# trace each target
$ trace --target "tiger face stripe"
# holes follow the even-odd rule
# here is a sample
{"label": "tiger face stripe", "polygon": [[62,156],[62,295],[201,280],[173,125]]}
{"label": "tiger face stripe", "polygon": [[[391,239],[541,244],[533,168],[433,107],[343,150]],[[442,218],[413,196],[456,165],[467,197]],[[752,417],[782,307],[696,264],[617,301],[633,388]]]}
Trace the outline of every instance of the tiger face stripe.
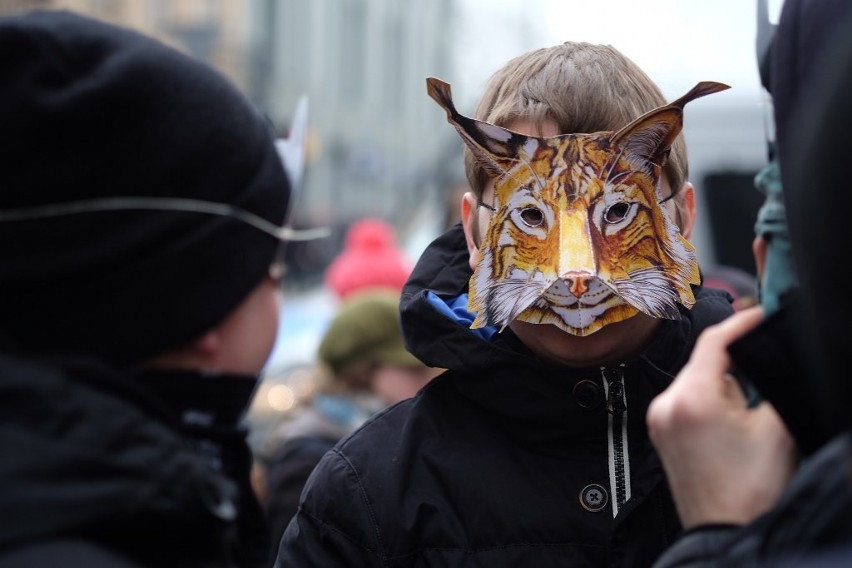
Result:
{"label": "tiger face stripe", "polygon": [[691,286],[700,282],[695,248],[685,239],[660,203],[659,176],[669,149],[682,127],[683,105],[694,99],[729,87],[720,83],[703,81],[678,100],[644,114],[617,132],[605,131],[588,134],[566,134],[544,138],[528,136],[460,115],[453,105],[449,84],[430,77],[427,81],[429,95],[445,109],[449,120],[478,160],[494,177],[494,212],[480,248],[481,260],[470,281],[468,308],[475,316],[472,328],[494,325],[503,328],[513,321],[555,325],[573,335],[584,336],[640,313],[660,318],[677,319],[679,303],[690,309],[695,301]]}

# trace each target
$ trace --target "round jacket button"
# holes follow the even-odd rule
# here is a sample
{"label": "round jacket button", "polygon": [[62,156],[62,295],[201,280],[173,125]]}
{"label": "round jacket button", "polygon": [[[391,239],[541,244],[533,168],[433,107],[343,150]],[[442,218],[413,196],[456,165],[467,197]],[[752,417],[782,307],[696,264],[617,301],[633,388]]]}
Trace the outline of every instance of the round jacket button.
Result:
{"label": "round jacket button", "polygon": [[608,494],[604,487],[598,484],[589,484],[580,491],[580,503],[585,509],[591,512],[598,512],[605,508],[608,502]]}
{"label": "round jacket button", "polygon": [[575,385],[573,389],[573,394],[576,404],[583,408],[589,409],[597,407],[602,403],[603,399],[601,388],[594,382],[590,380],[582,380]]}

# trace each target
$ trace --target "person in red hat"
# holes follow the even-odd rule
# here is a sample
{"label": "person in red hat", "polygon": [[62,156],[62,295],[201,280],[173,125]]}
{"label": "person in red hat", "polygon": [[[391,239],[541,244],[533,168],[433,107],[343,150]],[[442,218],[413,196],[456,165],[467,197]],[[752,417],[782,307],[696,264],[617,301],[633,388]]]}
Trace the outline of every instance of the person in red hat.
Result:
{"label": "person in red hat", "polygon": [[326,286],[334,292],[339,299],[344,299],[352,293],[360,289],[372,287],[385,287],[400,291],[411,272],[413,264],[398,246],[396,233],[394,227],[384,220],[366,216],[356,221],[347,232],[342,252],[330,263],[326,271],[324,281]]}

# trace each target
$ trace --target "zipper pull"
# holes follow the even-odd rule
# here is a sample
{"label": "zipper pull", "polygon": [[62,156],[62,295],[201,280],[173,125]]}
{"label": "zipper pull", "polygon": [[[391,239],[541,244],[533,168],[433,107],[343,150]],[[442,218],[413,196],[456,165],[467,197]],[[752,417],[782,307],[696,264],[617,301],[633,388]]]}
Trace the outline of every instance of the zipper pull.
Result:
{"label": "zipper pull", "polygon": [[624,373],[624,363],[618,367],[611,369],[601,368],[602,375],[608,387],[608,392],[606,408],[609,413],[613,415],[619,415],[626,410],[626,406],[623,381]]}

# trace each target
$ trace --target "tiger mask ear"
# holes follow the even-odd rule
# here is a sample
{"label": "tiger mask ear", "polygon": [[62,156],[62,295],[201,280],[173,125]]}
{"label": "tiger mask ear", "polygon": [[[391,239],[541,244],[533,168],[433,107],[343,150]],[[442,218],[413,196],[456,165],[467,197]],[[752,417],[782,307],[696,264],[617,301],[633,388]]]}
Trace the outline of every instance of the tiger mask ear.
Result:
{"label": "tiger mask ear", "polygon": [[677,136],[681,132],[683,124],[683,108],[689,102],[700,97],[731,88],[727,85],[719,82],[706,81],[699,83],[683,96],[665,106],[649,111],[610,136],[609,141],[626,150],[625,154],[629,159],[638,158],[642,165],[650,164],[658,168],[665,165],[671,146]]}
{"label": "tiger mask ear", "polygon": [[449,84],[437,78],[430,77],[426,79],[428,95],[446,110],[448,122],[453,125],[481,165],[493,175],[501,175],[513,166],[519,159],[519,153],[522,149],[531,156],[538,144],[537,140],[489,123],[469,118],[458,113],[452,101],[451,88]]}

